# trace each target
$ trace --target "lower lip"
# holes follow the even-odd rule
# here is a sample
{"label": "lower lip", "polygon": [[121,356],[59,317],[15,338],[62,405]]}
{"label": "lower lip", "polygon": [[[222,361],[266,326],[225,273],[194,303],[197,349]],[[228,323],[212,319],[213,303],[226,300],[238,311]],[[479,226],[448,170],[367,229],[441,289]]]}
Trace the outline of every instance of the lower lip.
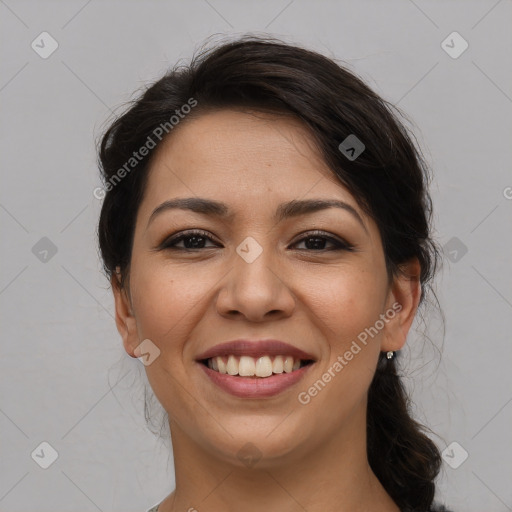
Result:
{"label": "lower lip", "polygon": [[287,373],[276,374],[271,376],[262,378],[256,377],[243,377],[220,373],[209,368],[202,363],[198,363],[206,374],[215,384],[228,393],[241,398],[264,398],[274,396],[284,391],[292,386],[302,379],[306,373],[314,363],[311,363],[297,370]]}

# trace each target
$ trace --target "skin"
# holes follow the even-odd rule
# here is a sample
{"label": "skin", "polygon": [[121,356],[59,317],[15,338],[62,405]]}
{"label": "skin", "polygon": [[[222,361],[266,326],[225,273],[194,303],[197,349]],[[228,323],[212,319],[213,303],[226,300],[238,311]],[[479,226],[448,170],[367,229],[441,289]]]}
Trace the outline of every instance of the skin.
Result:
{"label": "skin", "polygon": [[[370,468],[366,455],[366,396],[381,352],[403,348],[420,299],[419,264],[415,259],[403,265],[410,278],[388,276],[378,227],[363,211],[349,191],[336,180],[312,144],[310,135],[300,122],[289,117],[224,109],[187,120],[173,130],[154,156],[146,192],[137,215],[128,287],[120,290],[115,275],[112,280],[118,329],[128,354],[137,358],[136,346],[148,338],[160,349],[160,355],[145,368],[154,393],[168,413],[174,452],[176,490],[162,502],[159,512],[196,510],[248,512],[266,510],[322,512],[399,511]],[[273,398],[243,399],[229,395],[210,382],[194,358],[220,342],[241,338],[270,338],[283,340],[314,355],[317,361],[298,384]],[[306,406],[296,398],[322,376],[364,331],[397,302],[403,307]],[[350,204],[360,215],[363,225],[347,210],[331,208],[277,222],[271,219],[278,205],[286,201],[311,198],[338,199]],[[225,220],[185,210],[166,210],[147,224],[154,209],[168,199],[199,196],[227,203],[233,215]],[[201,248],[188,252],[156,248],[173,234],[191,229],[206,230],[213,241],[200,238]],[[334,244],[306,245],[307,232],[317,229],[351,243],[355,251],[329,250]],[[254,262],[248,264],[235,250],[248,235],[254,238],[264,250]],[[249,468],[236,455],[250,441],[262,457]],[[182,249],[190,239],[177,243]]]}

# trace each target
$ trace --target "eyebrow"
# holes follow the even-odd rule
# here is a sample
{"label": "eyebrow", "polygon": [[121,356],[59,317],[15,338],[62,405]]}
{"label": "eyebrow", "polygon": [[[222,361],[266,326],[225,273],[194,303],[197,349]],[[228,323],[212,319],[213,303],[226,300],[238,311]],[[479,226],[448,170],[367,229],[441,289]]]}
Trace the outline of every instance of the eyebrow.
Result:
{"label": "eyebrow", "polygon": [[[350,213],[362,226],[367,233],[368,231],[361,217],[354,207],[344,201],[332,199],[309,199],[307,200],[293,200],[279,205],[274,216],[274,222],[280,222],[285,219],[315,212],[330,208],[340,208]],[[153,219],[164,211],[175,209],[189,210],[203,215],[212,216],[224,219],[230,218],[234,216],[225,203],[205,198],[192,197],[188,198],[177,198],[165,201],[155,208],[150,217],[147,224],[148,226]]]}

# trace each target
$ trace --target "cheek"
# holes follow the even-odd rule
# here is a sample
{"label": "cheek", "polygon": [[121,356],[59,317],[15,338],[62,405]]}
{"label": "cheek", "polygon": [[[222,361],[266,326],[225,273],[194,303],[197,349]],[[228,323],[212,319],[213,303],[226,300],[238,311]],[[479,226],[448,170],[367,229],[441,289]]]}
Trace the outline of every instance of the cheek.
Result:
{"label": "cheek", "polygon": [[332,352],[344,352],[347,346],[365,329],[373,325],[382,313],[386,295],[387,285],[385,280],[380,273],[353,267],[341,270],[335,273],[331,273],[327,278],[315,284],[311,283],[305,286],[305,299],[326,339],[330,340],[329,344]]}
{"label": "cheek", "polygon": [[168,265],[150,265],[139,260],[138,265],[132,264],[131,282],[133,286],[134,309],[136,316],[138,333],[141,340],[150,339],[160,350],[160,356],[144,369],[154,394],[167,412],[180,411],[180,420],[190,424],[194,424],[194,414],[201,415],[195,410],[196,402],[189,393],[184,393],[183,384],[189,377],[188,370],[183,358],[184,349],[194,327],[200,322],[203,315],[205,293],[208,283],[204,280],[199,279],[183,269],[172,268]]}
{"label": "cheek", "polygon": [[386,286],[380,277],[369,272],[341,272],[331,278],[324,286],[308,290],[309,305],[318,328],[326,342],[325,349],[319,368],[313,377],[307,379],[300,391],[299,402],[305,406],[309,416],[327,436],[342,423],[353,416],[354,411],[365,411],[364,403],[367,391],[374,375],[380,349],[379,336],[368,337],[363,342],[365,329],[374,325],[382,311]]}
{"label": "cheek", "polygon": [[[381,330],[377,333],[370,329],[379,319],[384,307],[387,289],[386,275],[381,270],[379,266],[374,266],[375,270],[358,267],[347,268],[331,274],[328,279],[323,280],[323,286],[308,286],[307,294],[309,306],[318,328],[326,342],[326,350],[319,370],[325,386],[321,383],[317,384],[319,398],[315,399],[316,407],[322,407],[321,404],[336,404],[334,408],[342,416],[364,398],[374,374],[380,350]],[[308,386],[315,385],[315,382],[309,382]]]}
{"label": "cheek", "polygon": [[140,339],[149,338],[164,352],[175,352],[181,349],[191,325],[197,323],[196,315],[200,313],[208,284],[204,279],[200,279],[183,270],[164,265],[141,265],[133,267],[134,271],[132,275],[134,307]]}

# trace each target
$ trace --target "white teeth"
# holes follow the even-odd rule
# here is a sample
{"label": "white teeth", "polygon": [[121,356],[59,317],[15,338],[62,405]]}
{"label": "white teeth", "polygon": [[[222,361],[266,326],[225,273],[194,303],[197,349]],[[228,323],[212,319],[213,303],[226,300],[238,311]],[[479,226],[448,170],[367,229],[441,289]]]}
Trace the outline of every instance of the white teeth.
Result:
{"label": "white teeth", "polygon": [[300,368],[301,364],[300,359],[296,359],[291,356],[275,356],[272,360],[271,356],[263,356],[256,359],[249,356],[242,356],[238,357],[230,354],[227,358],[218,356],[207,360],[207,366],[211,369],[220,373],[234,376],[239,375],[243,377],[268,377],[273,374],[290,373]]}
{"label": "white teeth", "polygon": [[241,376],[254,376],[256,371],[256,367],[253,357],[243,356],[240,359],[238,373]]}
{"label": "white teeth", "polygon": [[276,374],[283,373],[284,369],[283,363],[284,364],[282,356],[276,356],[273,362],[273,366],[272,371]]}
{"label": "white teeth", "polygon": [[229,375],[236,375],[238,374],[239,366],[238,362],[234,356],[230,355],[228,359],[226,368]]}
{"label": "white teeth", "polygon": [[267,377],[272,375],[272,362],[269,356],[262,356],[257,360],[256,365],[256,377]]}
{"label": "white teeth", "polygon": [[223,374],[227,374],[227,371],[226,364],[222,358],[221,357],[217,357],[213,359],[215,359],[217,363],[219,372]]}

